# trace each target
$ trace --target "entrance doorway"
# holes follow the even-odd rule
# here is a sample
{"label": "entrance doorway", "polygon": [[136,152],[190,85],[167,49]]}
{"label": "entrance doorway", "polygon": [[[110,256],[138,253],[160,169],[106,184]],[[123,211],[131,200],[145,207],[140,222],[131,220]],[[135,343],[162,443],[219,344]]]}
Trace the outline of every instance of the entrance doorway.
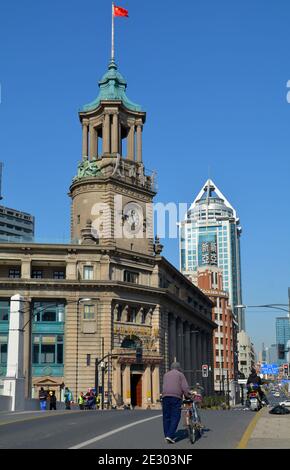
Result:
{"label": "entrance doorway", "polygon": [[133,407],[138,406],[138,407],[142,407],[142,375],[140,374],[131,374],[131,404]]}

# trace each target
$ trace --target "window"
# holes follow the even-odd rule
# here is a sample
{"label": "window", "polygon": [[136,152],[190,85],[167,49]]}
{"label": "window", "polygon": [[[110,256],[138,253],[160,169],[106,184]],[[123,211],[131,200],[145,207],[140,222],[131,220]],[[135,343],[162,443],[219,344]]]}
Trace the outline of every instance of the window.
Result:
{"label": "window", "polygon": [[77,224],[80,224],[80,215],[77,215]]}
{"label": "window", "polygon": [[141,323],[143,324],[147,323],[146,322],[147,311],[144,309],[142,310]]}
{"label": "window", "polygon": [[33,364],[63,364],[63,335],[56,335],[48,336],[42,335],[44,336],[34,336],[33,341],[33,347],[32,356]]}
{"label": "window", "polygon": [[93,280],[93,267],[91,266],[84,266],[83,273],[83,278],[86,280]]}
{"label": "window", "polygon": [[65,279],[65,272],[63,271],[54,271],[53,274],[53,279]]}
{"label": "window", "polygon": [[0,321],[8,321],[9,319],[10,304],[9,301],[0,301]]}
{"label": "window", "polygon": [[94,305],[84,305],[84,319],[95,319],[95,310]]}
{"label": "window", "polygon": [[35,279],[42,279],[43,275],[43,272],[40,270],[33,270],[32,273],[32,278]]}
{"label": "window", "polygon": [[20,269],[18,268],[13,268],[9,269],[9,278],[20,278]]}
{"label": "window", "polygon": [[33,304],[34,322],[64,322],[65,307],[63,303],[58,301],[59,302],[36,302]]}
{"label": "window", "polygon": [[91,354],[87,354],[87,366],[90,366],[91,364]]}
{"label": "window", "polygon": [[7,358],[8,340],[8,336],[6,335],[2,335],[4,336],[0,336],[0,364],[6,364],[7,362]]}
{"label": "window", "polygon": [[133,307],[129,307],[127,314],[127,322],[135,323],[136,321],[137,313],[137,309]]}
{"label": "window", "polygon": [[122,315],[123,307],[122,305],[118,305],[117,310],[117,316],[116,321],[122,321]]}
{"label": "window", "polygon": [[124,282],[134,283],[137,284],[138,282],[139,274],[135,272],[126,270],[124,272]]}

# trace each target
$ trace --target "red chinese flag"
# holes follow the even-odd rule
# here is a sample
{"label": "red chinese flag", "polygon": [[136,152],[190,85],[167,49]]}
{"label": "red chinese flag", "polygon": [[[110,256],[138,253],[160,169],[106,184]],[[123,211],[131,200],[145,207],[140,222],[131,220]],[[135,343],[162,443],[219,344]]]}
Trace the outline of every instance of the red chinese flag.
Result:
{"label": "red chinese flag", "polygon": [[114,16],[117,16],[128,17],[128,10],[127,10],[123,8],[118,6],[114,6]]}

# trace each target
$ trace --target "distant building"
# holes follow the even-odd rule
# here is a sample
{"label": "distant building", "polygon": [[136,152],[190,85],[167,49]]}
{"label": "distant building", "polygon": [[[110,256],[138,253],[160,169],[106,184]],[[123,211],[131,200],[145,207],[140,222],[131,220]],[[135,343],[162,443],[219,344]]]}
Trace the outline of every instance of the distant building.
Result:
{"label": "distant building", "polygon": [[238,347],[239,367],[239,371],[243,373],[247,379],[250,374],[251,368],[255,366],[255,353],[253,344],[250,338],[244,330],[238,333]]}
{"label": "distant building", "polygon": [[279,365],[283,364],[286,360],[287,348],[287,343],[290,339],[290,321],[289,317],[279,317],[277,318],[276,319],[276,341],[278,353],[278,363]]}
{"label": "distant building", "polygon": [[276,344],[272,344],[269,348],[269,363],[272,364],[277,363],[278,359],[277,349],[277,345]]}
{"label": "distant building", "polygon": [[0,242],[29,242],[33,241],[34,237],[34,231],[35,221],[33,216],[27,213],[15,209],[7,208],[9,207],[0,206]]}
{"label": "distant building", "polygon": [[192,204],[185,217],[185,220],[180,225],[180,264],[182,273],[197,285],[197,276],[198,268],[209,264],[214,265],[222,269],[223,273],[223,290],[229,294],[229,301],[239,325],[239,330],[245,330],[244,308],[234,308],[242,303],[241,271],[240,254],[240,238],[242,230],[240,226],[240,222],[235,210],[216,186],[210,178],[203,187]]}

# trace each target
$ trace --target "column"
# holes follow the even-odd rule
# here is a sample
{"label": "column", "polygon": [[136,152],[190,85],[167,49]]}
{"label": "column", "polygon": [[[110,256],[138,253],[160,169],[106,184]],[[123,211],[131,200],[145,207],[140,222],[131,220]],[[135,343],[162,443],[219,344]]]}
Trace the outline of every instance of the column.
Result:
{"label": "column", "polygon": [[103,154],[106,153],[110,153],[110,116],[108,112],[106,112],[104,117],[103,128]]}
{"label": "column", "polygon": [[112,394],[115,399],[116,404],[117,406],[121,405],[122,398],[121,395],[121,364],[117,363],[115,365],[114,379],[113,382],[113,390],[114,394]]}
{"label": "column", "polygon": [[[190,336],[190,357],[191,367],[192,371],[190,377],[190,381],[193,386],[196,382],[196,372],[195,372],[197,368],[196,351],[196,334],[198,333],[191,333]],[[196,331],[196,329],[193,324],[189,325],[191,331]]]}
{"label": "column", "polygon": [[152,376],[153,386],[153,403],[156,403],[158,399],[159,401],[160,395],[160,378],[159,365],[155,365]]}
{"label": "column", "polygon": [[95,129],[92,124],[90,127],[90,160],[97,158],[97,139],[98,137],[96,129]]}
{"label": "column", "polygon": [[176,318],[171,314],[170,313],[169,322],[169,345],[168,350],[169,348],[169,369],[171,364],[175,359],[177,355],[176,340]]}
{"label": "column", "polygon": [[199,331],[200,332],[196,334],[196,372],[195,376],[196,382],[202,383],[201,382],[201,376],[202,378],[201,371],[201,332]]}
{"label": "column", "polygon": [[128,133],[128,138],[127,144],[128,142],[127,149],[127,158],[130,160],[134,160],[135,155],[135,151],[134,147],[135,147],[134,143],[135,137],[135,126],[133,122],[128,124],[130,125],[129,135]]}
{"label": "column", "polygon": [[143,125],[139,124],[137,126],[137,162],[141,163],[142,161],[142,126]]}
{"label": "column", "polygon": [[[207,336],[204,331],[203,333],[203,344],[202,342],[203,348],[203,356],[202,363],[208,365],[209,368],[208,358],[207,345]],[[204,378],[204,384],[206,392],[207,395],[209,392],[209,375],[210,373],[208,369],[208,377],[206,378]]]}
{"label": "column", "polygon": [[29,259],[24,259],[26,260],[22,260],[21,269],[21,278],[26,279],[30,279],[31,277],[31,260]]}
{"label": "column", "polygon": [[185,371],[186,371],[185,375],[189,384],[190,384],[191,380],[191,371],[193,367],[190,355],[190,336],[191,336],[189,323],[188,325],[187,321],[185,324],[184,322],[184,335],[185,333],[184,340],[184,347]]}
{"label": "column", "polygon": [[119,131],[119,153],[122,157],[122,128],[121,123],[119,118],[119,125],[118,123]]}
{"label": "column", "polygon": [[24,338],[23,330],[24,322],[24,313],[23,315],[24,305],[23,298],[18,294],[11,297],[10,315],[9,324],[8,352],[7,357],[7,372],[4,381],[4,395],[11,396],[11,411],[20,411],[24,410],[25,386],[25,382],[23,366]]}
{"label": "column", "polygon": [[130,369],[130,365],[126,365],[123,376],[123,399],[125,404],[131,404],[131,382]]}
{"label": "column", "polygon": [[145,371],[142,376],[142,403],[142,407],[147,409],[148,405],[151,405],[151,369],[150,365],[146,365]]}
{"label": "column", "polygon": [[83,123],[83,139],[82,152],[82,156],[84,160],[86,156],[87,158],[88,156],[88,125],[87,123]]}
{"label": "column", "polygon": [[183,345],[183,339],[184,341],[183,334],[183,323],[181,319],[179,317],[177,320],[177,361],[180,362],[182,368],[184,368]]}
{"label": "column", "polygon": [[119,135],[118,128],[118,116],[117,112],[114,112],[112,122],[112,134],[111,139],[112,137],[111,150],[112,148],[112,153],[118,153],[119,148],[118,141],[118,133]]}
{"label": "column", "polygon": [[162,314],[162,330],[164,333],[164,337],[162,347],[160,352],[164,359],[163,363],[161,365],[161,369],[159,373],[163,374],[169,370],[169,360],[170,362],[169,353],[169,320],[168,315],[169,317],[168,311],[164,310]]}

